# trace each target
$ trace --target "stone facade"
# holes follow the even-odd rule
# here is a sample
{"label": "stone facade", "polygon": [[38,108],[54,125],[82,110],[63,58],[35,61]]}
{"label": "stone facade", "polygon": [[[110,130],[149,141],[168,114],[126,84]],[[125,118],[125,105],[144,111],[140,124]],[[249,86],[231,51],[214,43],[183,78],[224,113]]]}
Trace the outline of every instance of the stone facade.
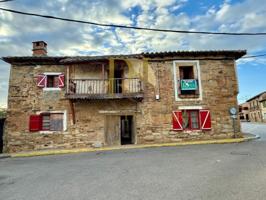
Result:
{"label": "stone facade", "polygon": [[244,104],[245,106],[246,104],[249,109],[246,112],[246,113],[249,117],[249,121],[254,122],[266,122],[266,92],[263,92],[247,100]]}
{"label": "stone facade", "polygon": [[[6,59],[6,61],[12,64],[10,75],[7,117],[5,131],[5,152],[16,152],[56,148],[78,148],[89,147],[96,144],[108,145],[106,137],[107,116],[133,116],[133,144],[138,144],[176,142],[180,141],[230,138],[234,136],[233,123],[228,111],[230,107],[237,107],[238,86],[236,73],[235,56],[224,59],[224,56],[209,55],[203,56],[181,56],[177,55],[151,58],[134,58],[125,60],[131,65],[125,72],[125,77],[133,76],[142,79],[144,96],[142,101],[128,98],[114,99],[79,99],[71,100],[66,97],[68,78],[100,78],[102,73],[105,79],[111,73],[107,70],[103,73],[87,66],[86,70],[84,64],[43,64],[37,60],[34,64],[23,64]],[[200,67],[201,99],[188,100],[184,98],[180,101],[176,101],[175,96],[174,60],[197,60]],[[202,109],[209,109],[211,116],[211,130],[191,130],[173,131],[173,124],[172,111],[188,108],[193,106]],[[66,129],[62,131],[29,131],[29,115],[51,111],[58,111],[66,113]],[[66,74],[66,86],[58,90],[47,90],[37,87],[36,84],[38,73],[57,72]],[[241,137],[239,120],[237,122],[235,135]]]}
{"label": "stone facade", "polygon": [[239,119],[242,121],[250,121],[250,112],[249,114],[250,110],[250,104],[247,102],[240,104],[239,107]]}

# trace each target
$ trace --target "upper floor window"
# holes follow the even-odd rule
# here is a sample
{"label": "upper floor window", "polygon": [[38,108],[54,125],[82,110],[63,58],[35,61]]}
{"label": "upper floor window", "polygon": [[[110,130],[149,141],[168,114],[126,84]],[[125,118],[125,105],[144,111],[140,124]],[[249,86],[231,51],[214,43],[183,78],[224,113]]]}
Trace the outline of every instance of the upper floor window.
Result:
{"label": "upper floor window", "polygon": [[179,68],[180,86],[180,91],[181,95],[193,94],[195,95],[197,91],[197,86],[196,79],[194,77],[193,66],[180,66]]}
{"label": "upper floor window", "polygon": [[175,92],[175,99],[178,101],[185,99],[183,100],[201,100],[202,98],[201,92],[200,71],[199,61],[195,61],[187,60],[189,61],[183,60],[185,61],[174,61],[174,66],[173,64],[174,70],[173,69],[174,74]]}
{"label": "upper floor window", "polygon": [[64,87],[64,74],[60,73],[43,73],[38,75],[37,84],[38,87],[46,89],[59,89]]}

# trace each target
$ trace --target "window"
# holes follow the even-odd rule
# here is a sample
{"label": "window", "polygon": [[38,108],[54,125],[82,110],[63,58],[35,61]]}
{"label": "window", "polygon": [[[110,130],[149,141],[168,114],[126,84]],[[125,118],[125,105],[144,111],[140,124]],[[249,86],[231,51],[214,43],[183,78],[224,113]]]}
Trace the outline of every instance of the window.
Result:
{"label": "window", "polygon": [[264,109],[266,106],[266,101],[264,101],[262,102]]}
{"label": "window", "polygon": [[178,101],[182,101],[186,100],[187,101],[202,100],[201,82],[200,69],[200,61],[196,60],[177,60],[173,61],[173,68],[175,96],[175,100]]}
{"label": "window", "polygon": [[49,89],[54,88],[58,89],[59,88],[63,88],[64,86],[64,74],[60,73],[46,73],[42,74],[39,74],[37,80],[37,86],[41,88],[45,88]]}
{"label": "window", "polygon": [[42,117],[42,130],[50,130],[50,114],[43,114],[41,115]]}
{"label": "window", "polygon": [[193,66],[184,66],[186,67],[180,66],[179,69],[180,75],[180,79],[194,79],[193,68]]}
{"label": "window", "polygon": [[47,83],[46,87],[49,88],[57,88],[59,84],[59,81],[58,76],[54,75],[47,75]]}
{"label": "window", "polygon": [[181,83],[180,86],[180,91],[181,95],[194,94],[196,94],[196,89],[187,90],[186,88],[186,90],[182,89],[182,83],[180,82],[185,81],[186,81],[186,85],[187,83],[188,85],[187,81],[194,81],[194,77],[193,66],[181,66],[179,67],[180,83]]}
{"label": "window", "polygon": [[183,121],[182,125],[183,129],[198,129],[199,127],[199,111],[185,110],[183,111],[182,112],[182,117]]}
{"label": "window", "polygon": [[30,118],[29,127],[30,131],[63,131],[65,128],[64,120],[65,118],[65,113],[61,112],[44,112],[46,113],[42,113],[39,115],[31,115]]}
{"label": "window", "polygon": [[173,129],[176,130],[195,130],[199,129],[206,130],[210,130],[211,128],[211,122],[210,111],[208,110],[181,110],[177,111],[173,111]]}

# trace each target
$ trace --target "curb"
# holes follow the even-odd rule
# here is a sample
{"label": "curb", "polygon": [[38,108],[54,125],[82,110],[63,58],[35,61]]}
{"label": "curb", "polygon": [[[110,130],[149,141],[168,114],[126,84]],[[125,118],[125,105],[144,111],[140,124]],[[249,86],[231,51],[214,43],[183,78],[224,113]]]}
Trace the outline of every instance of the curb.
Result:
{"label": "curb", "polygon": [[262,138],[258,135],[251,134],[255,136],[249,137],[244,138],[246,142],[247,141],[256,140]]}
{"label": "curb", "polygon": [[26,152],[9,154],[8,157],[16,158],[21,157],[25,157],[44,156],[51,155],[72,154],[77,153],[94,152],[111,151],[116,150],[137,149],[149,148],[164,147],[173,147],[182,146],[193,145],[214,144],[221,144],[238,143],[245,142],[261,138],[255,134],[254,136],[241,138],[220,139],[216,140],[210,140],[194,141],[182,142],[174,143],[154,144],[137,145],[127,146],[104,147],[98,148],[91,148],[73,149],[53,150],[42,151],[38,151]]}
{"label": "curb", "polygon": [[0,154],[0,159],[10,158],[12,156],[9,154]]}

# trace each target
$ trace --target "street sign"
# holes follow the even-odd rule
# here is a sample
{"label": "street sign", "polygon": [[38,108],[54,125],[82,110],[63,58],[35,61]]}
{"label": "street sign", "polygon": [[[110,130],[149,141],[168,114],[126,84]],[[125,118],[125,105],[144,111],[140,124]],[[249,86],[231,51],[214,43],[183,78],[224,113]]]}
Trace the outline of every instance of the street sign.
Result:
{"label": "street sign", "polygon": [[181,90],[197,90],[197,81],[194,79],[185,79],[181,80]]}
{"label": "street sign", "polygon": [[237,119],[237,115],[231,115],[232,120],[233,119]]}

